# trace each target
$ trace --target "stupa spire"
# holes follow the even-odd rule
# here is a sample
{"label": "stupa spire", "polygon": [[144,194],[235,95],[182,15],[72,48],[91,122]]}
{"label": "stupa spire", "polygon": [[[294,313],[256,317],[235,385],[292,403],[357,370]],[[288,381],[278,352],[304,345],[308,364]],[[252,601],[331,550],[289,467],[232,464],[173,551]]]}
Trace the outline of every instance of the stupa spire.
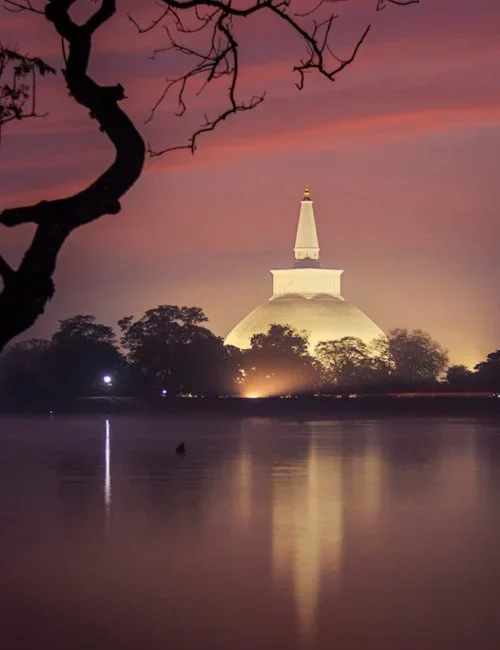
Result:
{"label": "stupa spire", "polygon": [[313,207],[313,202],[310,195],[310,190],[307,184],[304,190],[304,196],[301,204],[294,249],[294,265],[300,267],[319,267],[319,246]]}

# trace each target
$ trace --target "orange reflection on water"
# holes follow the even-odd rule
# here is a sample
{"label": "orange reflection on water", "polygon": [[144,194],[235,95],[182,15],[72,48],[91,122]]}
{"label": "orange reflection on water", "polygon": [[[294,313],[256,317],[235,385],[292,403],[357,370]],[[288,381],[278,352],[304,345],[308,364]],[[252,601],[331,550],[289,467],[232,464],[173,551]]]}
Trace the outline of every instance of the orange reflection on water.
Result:
{"label": "orange reflection on water", "polygon": [[451,449],[439,459],[439,464],[437,472],[440,488],[440,496],[444,507],[450,510],[455,510],[462,512],[475,508],[477,503],[480,484],[480,478],[476,445],[474,436],[469,434],[463,437],[457,444],[457,448]]}
{"label": "orange reflection on water", "polygon": [[311,442],[305,466],[283,464],[273,467],[272,492],[272,548],[274,581],[278,587],[291,581],[295,597],[299,631],[304,641],[311,642],[315,632],[321,575],[331,584],[337,579],[342,559],[342,537],[343,521],[341,483],[341,461],[326,454],[318,454],[315,443]]}
{"label": "orange reflection on water", "polygon": [[247,527],[251,522],[252,510],[252,477],[253,467],[252,454],[245,441],[242,437],[240,453],[235,460],[233,472],[234,486],[234,490],[237,496],[236,502],[237,519],[240,524]]}
{"label": "orange reflection on water", "polygon": [[378,441],[372,440],[368,444],[363,454],[352,458],[353,504],[358,522],[370,530],[378,523],[382,504],[382,496],[384,473],[384,466]]}

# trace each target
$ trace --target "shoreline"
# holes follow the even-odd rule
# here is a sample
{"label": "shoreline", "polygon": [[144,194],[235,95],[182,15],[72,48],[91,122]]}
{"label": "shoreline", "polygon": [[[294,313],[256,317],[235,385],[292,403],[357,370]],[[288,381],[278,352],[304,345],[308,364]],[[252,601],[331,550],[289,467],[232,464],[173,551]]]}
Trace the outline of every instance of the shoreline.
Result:
{"label": "shoreline", "polygon": [[300,418],[326,419],[331,418],[402,417],[500,417],[500,399],[494,396],[444,396],[440,395],[402,396],[366,396],[351,397],[305,397],[283,398],[183,398],[157,399],[117,397],[110,396],[83,398],[73,402],[53,403],[0,404],[0,416],[46,415],[51,413],[55,415],[103,415],[206,416]]}

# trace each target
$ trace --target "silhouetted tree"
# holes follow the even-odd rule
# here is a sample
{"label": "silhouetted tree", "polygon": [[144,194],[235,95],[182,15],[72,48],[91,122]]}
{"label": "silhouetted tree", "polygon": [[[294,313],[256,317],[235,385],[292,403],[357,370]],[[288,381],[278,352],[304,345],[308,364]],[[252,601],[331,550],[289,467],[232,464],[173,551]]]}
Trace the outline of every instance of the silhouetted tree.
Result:
{"label": "silhouetted tree", "polygon": [[[191,394],[198,396],[242,394],[248,396],[267,396],[313,392],[319,387],[353,387],[364,389],[375,383],[403,387],[408,384],[434,382],[444,370],[447,358],[441,347],[424,332],[398,329],[390,332],[387,339],[377,339],[371,347],[356,337],[345,337],[339,340],[319,342],[313,359],[309,352],[308,335],[288,325],[272,324],[266,332],[254,335],[247,351],[226,345],[206,327],[207,318],[201,308],[161,305],[135,320],[130,316],[120,320],[121,344],[126,352],[126,359],[119,350],[115,332],[111,327],[97,322],[94,316],[80,315],[64,319],[50,341],[34,339],[9,346],[0,360],[0,397],[17,402],[108,394],[120,395],[145,393],[159,396],[165,388],[168,395]],[[486,390],[500,390],[500,350],[490,354],[473,373],[464,366],[451,366],[446,376],[449,386],[462,387],[482,386]],[[107,390],[102,380],[106,374],[112,376],[113,390]]]}
{"label": "silhouetted tree", "polygon": [[[76,0],[49,0],[41,13],[50,22],[67,47],[67,55],[65,61],[64,78],[72,98],[89,111],[91,118],[96,120],[99,128],[108,138],[115,150],[115,158],[111,166],[85,189],[65,198],[52,201],[43,201],[31,206],[7,209],[0,213],[0,223],[10,228],[29,223],[36,226],[34,237],[16,271],[0,256],[0,273],[4,286],[0,298],[0,350],[14,337],[30,327],[43,312],[54,291],[53,275],[59,251],[72,231],[107,214],[118,214],[121,208],[120,200],[141,174],[145,157],[145,148],[142,138],[118,103],[126,97],[121,84],[114,86],[101,86],[88,75],[93,35],[111,19],[116,10],[115,0],[101,0],[93,14],[81,24],[77,24],[70,16],[69,12]],[[18,8],[23,5],[22,1],[6,3]],[[30,1],[25,4],[26,9],[34,10],[35,6]]]}
{"label": "silhouetted tree", "polygon": [[59,329],[53,336],[45,356],[43,369],[53,396],[75,397],[102,393],[106,388],[103,384],[103,377],[108,375],[112,378],[114,387],[119,390],[124,388],[120,384],[120,374],[124,380],[127,374],[124,360],[117,347],[116,335],[112,327],[98,323],[93,315],[77,315],[61,321]]}
{"label": "silhouetted tree", "polygon": [[387,381],[391,370],[377,358],[373,357],[370,349],[361,339],[354,337],[344,337],[338,340],[320,342],[316,347],[315,354],[319,364],[323,385],[346,386],[360,386],[378,381]]}
{"label": "silhouetted tree", "polygon": [[[14,337],[29,328],[44,311],[55,290],[53,276],[59,252],[73,230],[107,215],[120,213],[122,198],[141,175],[146,155],[142,137],[118,104],[126,98],[123,85],[101,86],[88,73],[92,50],[92,38],[116,13],[116,0],[100,0],[89,18],[78,24],[69,14],[73,6],[86,4],[77,0],[3,0],[12,11],[24,10],[40,14],[51,23],[63,43],[65,55],[63,75],[71,97],[87,110],[114,149],[115,158],[111,166],[86,188],[72,195],[54,201],[42,201],[33,205],[8,209],[0,213],[0,224],[10,227],[33,223],[36,228],[32,241],[17,269],[13,268],[0,256],[0,273],[4,286],[0,298],[0,350]],[[152,115],[172,90],[176,95],[180,115],[185,112],[187,88],[193,79],[198,84],[197,91],[225,77],[228,104],[221,112],[210,118],[193,134],[188,143],[153,152],[157,154],[177,147],[195,150],[198,136],[213,129],[233,114],[255,108],[263,101],[265,92],[242,101],[238,95],[238,83],[241,66],[236,24],[257,14],[277,19],[295,35],[306,51],[293,68],[299,76],[297,86],[302,89],[307,72],[315,71],[331,81],[352,62],[369,31],[370,25],[362,32],[350,55],[343,60],[333,53],[332,35],[335,15],[328,3],[321,1],[313,5],[307,0],[296,10],[288,0],[251,0],[244,6],[230,0],[160,0],[160,15],[150,24],[139,28],[143,33],[160,27],[168,40],[163,52],[171,52],[176,65],[182,54],[188,57],[187,71],[169,80],[153,110]],[[390,3],[400,5],[414,4],[419,0],[372,0],[377,11]]]}
{"label": "silhouetted tree", "polygon": [[97,322],[95,317],[91,315],[76,315],[59,321],[60,325],[58,330],[54,333],[51,343],[57,345],[69,341],[78,339],[88,341],[94,344],[107,344],[114,345],[116,342],[116,335],[112,327]]}
{"label": "silhouetted tree", "polygon": [[308,337],[306,332],[300,332],[289,325],[272,324],[267,332],[253,335],[251,339],[251,347],[243,352],[243,380],[241,384],[244,395],[278,395],[286,393],[294,393],[312,390],[317,383],[317,374],[315,365],[311,356],[308,351]]}
{"label": "silhouetted tree", "polygon": [[477,378],[478,382],[482,387],[493,390],[500,390],[500,350],[497,350],[489,354],[488,353],[486,360],[476,365],[475,370],[477,374]]}
{"label": "silhouetted tree", "polygon": [[47,377],[45,371],[45,360],[50,344],[49,340],[41,339],[32,339],[26,341],[22,341],[9,346],[0,358],[0,395],[3,401],[25,402],[44,397],[47,393]]}
{"label": "silhouetted tree", "polygon": [[467,387],[471,387],[477,377],[473,371],[472,371],[464,365],[453,365],[448,368],[446,375],[446,380],[451,387],[462,388]]}
{"label": "silhouetted tree", "polygon": [[444,372],[448,364],[448,354],[429,334],[421,330],[398,329],[391,330],[386,337],[381,337],[375,340],[373,348],[374,354],[378,356],[379,360],[389,368],[393,366],[394,370],[393,377],[398,381],[404,383],[419,383],[437,380]]}
{"label": "silhouetted tree", "polygon": [[127,357],[136,374],[139,383],[151,390],[159,391],[166,389],[169,395],[175,395],[181,392],[205,393],[210,391],[210,383],[222,369],[228,354],[221,339],[217,337],[203,324],[209,321],[201,308],[169,305],[162,305],[147,312],[135,322],[132,316],[121,319],[118,324],[122,332],[121,344],[127,352]]}
{"label": "silhouetted tree", "polygon": [[194,336],[189,343],[180,345],[174,352],[174,371],[180,391],[184,394],[192,394],[196,396],[214,396],[234,394],[240,365],[241,351],[231,347],[226,347],[222,338],[212,334],[208,336]]}

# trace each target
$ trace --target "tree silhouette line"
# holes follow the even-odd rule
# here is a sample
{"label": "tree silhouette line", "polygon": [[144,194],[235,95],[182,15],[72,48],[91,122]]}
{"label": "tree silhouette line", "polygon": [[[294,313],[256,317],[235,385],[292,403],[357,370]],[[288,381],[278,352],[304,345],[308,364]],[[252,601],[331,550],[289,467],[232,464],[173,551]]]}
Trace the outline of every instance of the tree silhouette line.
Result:
{"label": "tree silhouette line", "polygon": [[169,398],[181,396],[206,397],[242,396],[247,397],[354,392],[390,392],[415,389],[500,390],[500,351],[493,352],[472,371],[463,366],[449,366],[447,352],[427,333],[421,330],[395,329],[368,344],[355,337],[320,342],[311,352],[307,332],[298,331],[289,325],[272,324],[266,332],[255,334],[248,349],[243,350],[227,345],[207,327],[208,318],[200,307],[161,305],[147,311],[139,318],[128,316],[118,321],[118,332],[89,315],[78,315],[61,320],[57,330],[50,339],[32,339],[11,344],[0,357],[0,393],[3,403],[45,402],[106,395]]}

